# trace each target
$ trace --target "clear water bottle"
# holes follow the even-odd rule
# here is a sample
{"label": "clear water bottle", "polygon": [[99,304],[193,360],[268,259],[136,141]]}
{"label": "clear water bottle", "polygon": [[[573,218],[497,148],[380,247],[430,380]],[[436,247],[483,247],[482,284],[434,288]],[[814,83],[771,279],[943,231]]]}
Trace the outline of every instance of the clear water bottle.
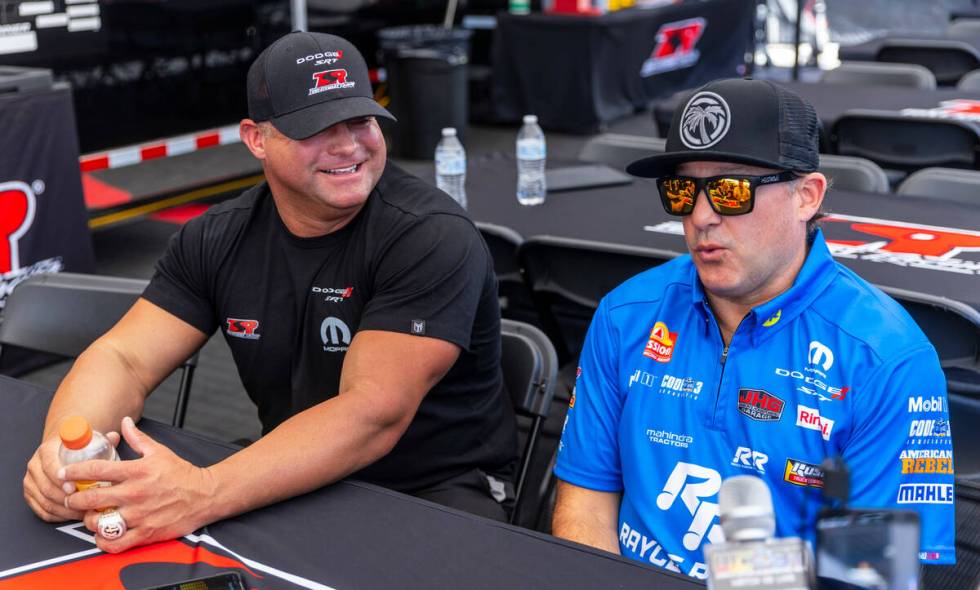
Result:
{"label": "clear water bottle", "polygon": [[546,144],[544,134],[537,122],[537,117],[533,115],[525,115],[523,119],[523,125],[519,132],[516,144],[518,173],[517,190],[517,198],[519,203],[523,205],[536,205],[544,203],[546,194],[545,164],[546,160]]}
{"label": "clear water bottle", "polygon": [[467,205],[467,199],[465,191],[466,163],[466,156],[464,148],[458,138],[455,128],[443,128],[442,137],[435,150],[435,162],[437,187],[447,193],[465,209]]}
{"label": "clear water bottle", "polygon": [[[93,430],[87,420],[80,416],[72,416],[67,418],[60,424],[59,433],[62,443],[58,453],[62,466],[92,460],[120,460],[115,448],[103,434]],[[76,489],[82,490],[94,487],[108,487],[110,482],[86,481],[75,481]]]}

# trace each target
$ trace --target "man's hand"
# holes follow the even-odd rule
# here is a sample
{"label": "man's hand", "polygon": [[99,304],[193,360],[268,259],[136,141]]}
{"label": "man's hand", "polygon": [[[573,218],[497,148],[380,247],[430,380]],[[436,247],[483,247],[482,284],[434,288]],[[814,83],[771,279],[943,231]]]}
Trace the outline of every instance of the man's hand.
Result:
{"label": "man's hand", "polygon": [[131,461],[91,461],[67,466],[56,474],[61,481],[93,480],[113,482],[111,487],[90,489],[69,494],[67,501],[69,512],[84,511],[85,527],[94,532],[98,531],[99,508],[116,507],[127,523],[128,530],[122,537],[109,541],[96,534],[98,548],[110,553],[117,553],[133,547],[176,538],[189,533],[209,523],[210,500],[213,494],[213,481],[207,469],[197,467],[178,457],[171,451],[137,429],[131,418],[126,417],[122,423],[122,432],[126,441],[143,458]]}
{"label": "man's hand", "polygon": [[[75,491],[74,484],[58,478],[57,473],[62,466],[57,455],[62,441],[55,435],[41,444],[30,459],[23,482],[23,489],[25,500],[38,517],[48,522],[59,522],[82,519],[84,515],[82,511],[68,508],[65,504],[66,495]],[[121,438],[117,432],[110,432],[105,435],[115,447]]]}

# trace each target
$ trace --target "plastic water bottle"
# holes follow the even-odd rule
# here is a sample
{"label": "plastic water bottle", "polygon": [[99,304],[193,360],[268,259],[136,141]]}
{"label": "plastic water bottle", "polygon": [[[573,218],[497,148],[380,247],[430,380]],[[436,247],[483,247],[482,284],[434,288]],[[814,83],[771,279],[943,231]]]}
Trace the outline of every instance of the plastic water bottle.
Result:
{"label": "plastic water bottle", "polygon": [[544,134],[537,122],[537,117],[533,115],[525,115],[523,119],[523,125],[519,132],[516,144],[518,172],[517,193],[518,202],[523,205],[536,205],[544,203],[546,194],[545,164],[546,160],[546,144]]}
{"label": "plastic water bottle", "polygon": [[[58,453],[62,466],[91,460],[120,460],[115,448],[103,434],[93,430],[87,420],[80,416],[72,416],[65,419],[59,427],[59,433],[62,443]],[[76,487],[79,491],[93,487],[107,487],[112,484],[108,482],[90,481],[75,481]]]}
{"label": "plastic water bottle", "polygon": [[465,191],[466,161],[465,151],[457,136],[455,128],[443,128],[442,137],[435,150],[435,159],[437,187],[447,193],[465,209],[467,205],[467,199]]}

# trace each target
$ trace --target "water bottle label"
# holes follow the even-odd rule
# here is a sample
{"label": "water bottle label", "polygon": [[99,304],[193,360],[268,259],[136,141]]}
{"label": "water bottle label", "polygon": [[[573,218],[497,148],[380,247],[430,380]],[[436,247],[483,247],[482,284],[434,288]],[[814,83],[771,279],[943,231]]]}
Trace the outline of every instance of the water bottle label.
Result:
{"label": "water bottle label", "polygon": [[461,157],[457,155],[441,154],[436,156],[436,168],[437,174],[444,175],[457,175],[466,173],[466,164],[465,157]]}
{"label": "water bottle label", "polygon": [[546,155],[546,150],[545,143],[537,139],[521,139],[517,141],[517,155],[518,159],[533,160],[545,159]]}

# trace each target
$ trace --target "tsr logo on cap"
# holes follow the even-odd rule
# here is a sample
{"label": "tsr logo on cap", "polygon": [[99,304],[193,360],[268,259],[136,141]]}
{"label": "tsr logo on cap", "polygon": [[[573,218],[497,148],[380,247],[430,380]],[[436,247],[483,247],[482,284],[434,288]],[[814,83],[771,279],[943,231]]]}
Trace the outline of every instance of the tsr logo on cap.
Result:
{"label": "tsr logo on cap", "polygon": [[312,76],[315,83],[314,87],[309,89],[309,95],[313,95],[324,91],[343,88],[351,88],[355,86],[355,81],[347,82],[348,73],[346,69],[332,69],[324,71],[314,72]]}
{"label": "tsr logo on cap", "polygon": [[685,107],[682,117],[680,132],[680,139],[685,146],[691,149],[705,149],[715,145],[724,138],[730,127],[731,116],[728,104],[720,95],[709,91],[702,91],[693,96]]}

